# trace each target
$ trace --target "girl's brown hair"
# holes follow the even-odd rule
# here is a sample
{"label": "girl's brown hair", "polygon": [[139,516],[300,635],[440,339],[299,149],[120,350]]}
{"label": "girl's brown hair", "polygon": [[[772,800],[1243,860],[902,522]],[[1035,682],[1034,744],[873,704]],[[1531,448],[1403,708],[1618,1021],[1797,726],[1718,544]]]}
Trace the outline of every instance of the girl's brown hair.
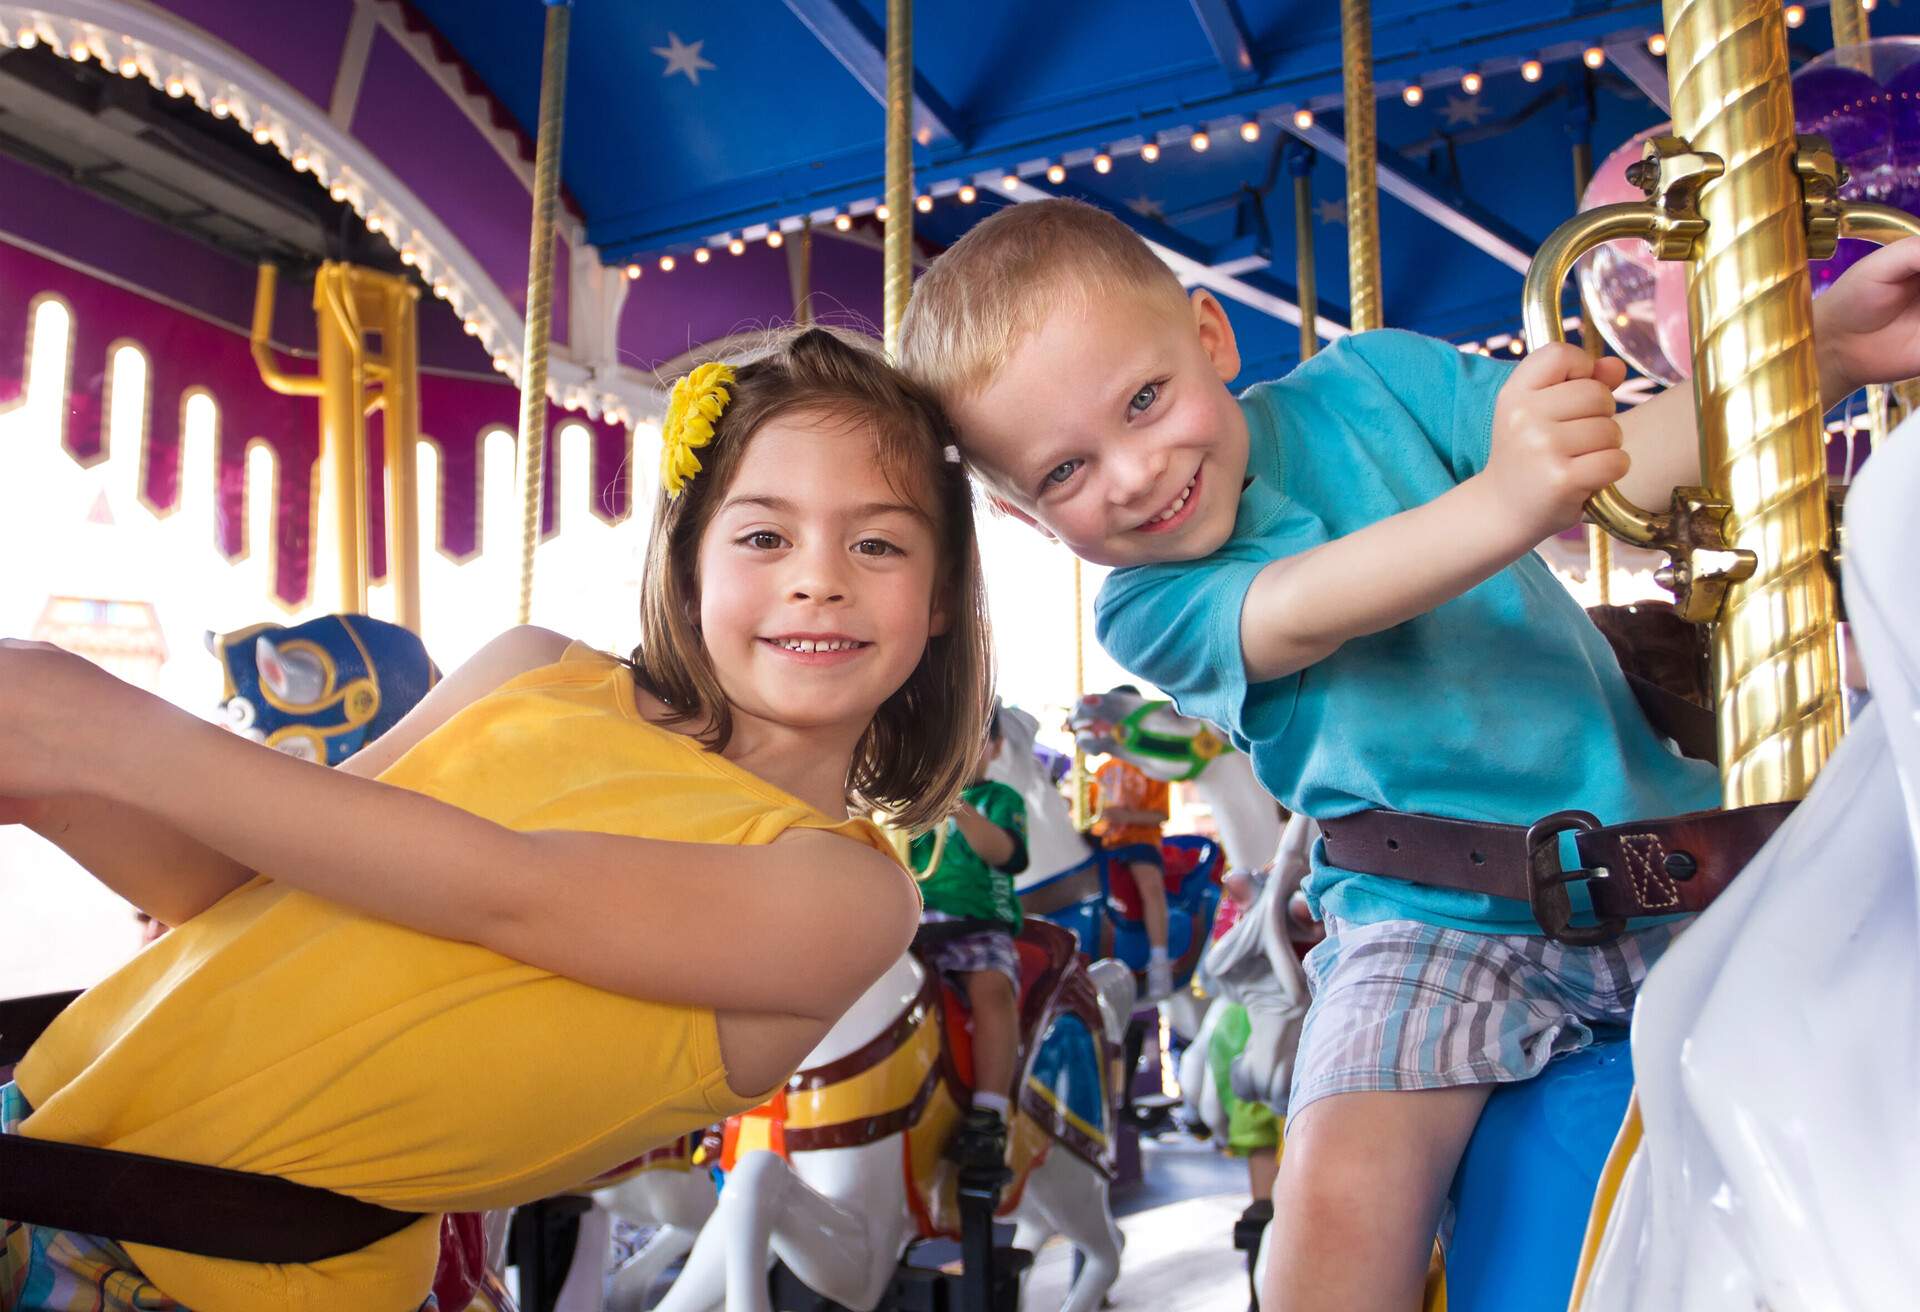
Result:
{"label": "girl's brown hair", "polygon": [[945,633],[932,637],[911,676],[881,705],[856,749],[846,787],[850,808],[883,812],[904,828],[918,832],[946,818],[970,777],[992,704],[992,655],[969,483],[959,461],[949,458],[951,431],[930,396],[888,365],[865,340],[814,327],[777,334],[763,354],[737,366],[729,403],[700,457],[703,467],[677,498],[657,500],[642,589],[641,640],[630,658],[635,682],[669,708],[668,725],[683,727],[711,751],[723,751],[732,733],[731,709],[697,629],[699,545],[757,431],[779,415],[827,416],[872,431],[881,468],[896,493],[927,511],[933,523],[939,557],[934,593],[949,622]]}

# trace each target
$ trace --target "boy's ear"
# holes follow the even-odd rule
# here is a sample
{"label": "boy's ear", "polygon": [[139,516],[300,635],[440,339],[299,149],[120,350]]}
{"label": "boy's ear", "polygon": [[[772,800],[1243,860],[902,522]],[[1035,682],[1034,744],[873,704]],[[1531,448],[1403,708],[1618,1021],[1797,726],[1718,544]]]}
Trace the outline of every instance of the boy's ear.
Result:
{"label": "boy's ear", "polygon": [[1200,342],[1222,383],[1231,382],[1240,371],[1241,362],[1233,329],[1223,306],[1212,294],[1204,289],[1197,289],[1191,295],[1190,304]]}
{"label": "boy's ear", "polygon": [[987,496],[989,503],[997,512],[1017,520],[1034,529],[1050,540],[1058,540],[1053,533],[1014,503],[996,493],[988,492]]}

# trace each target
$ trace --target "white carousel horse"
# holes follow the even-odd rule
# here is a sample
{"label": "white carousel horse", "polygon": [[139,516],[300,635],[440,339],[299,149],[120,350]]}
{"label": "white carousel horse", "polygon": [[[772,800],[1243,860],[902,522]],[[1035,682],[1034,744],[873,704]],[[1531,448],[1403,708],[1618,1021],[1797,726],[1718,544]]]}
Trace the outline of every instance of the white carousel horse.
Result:
{"label": "white carousel horse", "polygon": [[1203,721],[1183,716],[1167,701],[1150,701],[1138,693],[1112,692],[1083,695],[1073,710],[1069,722],[1078,746],[1088,753],[1115,755],[1156,780],[1188,784],[1212,812],[1225,853],[1229,872],[1259,870],[1272,862],[1282,835],[1281,809],[1255,778],[1249,757],[1233,749],[1217,731]]}
{"label": "white carousel horse", "polygon": [[[1147,948],[1137,917],[1113,912],[1108,893],[1123,901],[1133,895],[1127,878],[1114,887],[1107,874],[1102,854],[1074,827],[1068,804],[1033,754],[1036,720],[1018,707],[1002,708],[1002,749],[989,764],[988,775],[1020,791],[1028,810],[1028,867],[1014,882],[1028,915],[1041,915],[1073,931],[1089,958],[1119,957],[1135,972],[1137,988],[1143,984]],[[1169,871],[1169,933],[1176,989],[1171,1008],[1172,1026],[1185,1038],[1197,1031],[1202,1004],[1183,988],[1203,948],[1220,892],[1220,846],[1191,836],[1175,836],[1165,848]],[[1258,822],[1261,806],[1248,806],[1233,787],[1212,793],[1221,815],[1231,810],[1243,846],[1266,839],[1257,830],[1248,838],[1246,821]],[[1195,721],[1183,721],[1216,745],[1219,740]],[[1273,839],[1278,837],[1277,812],[1269,798],[1263,808],[1273,814]],[[1223,773],[1208,768],[1220,781],[1231,778],[1233,766]]]}
{"label": "white carousel horse", "polygon": [[[646,1155],[633,1175],[593,1190],[596,1209],[634,1224],[658,1227],[637,1252],[610,1274],[604,1301],[582,1299],[577,1305],[568,1302],[565,1290],[554,1312],[598,1312],[603,1305],[608,1312],[640,1312],[651,1287],[670,1265],[687,1254],[717,1205],[716,1186],[702,1163],[696,1161],[699,1136],[695,1134]],[[584,1223],[579,1249],[583,1255],[592,1252]],[[593,1263],[579,1261],[575,1270],[593,1269]]]}
{"label": "white carousel horse", "polygon": [[1644,1138],[1624,1170],[1580,1312],[1740,1308],[1872,1310],[1912,1307],[1920,1276],[1920,1031],[1912,1022],[1920,1000],[1920,615],[1913,606],[1913,562],[1920,557],[1920,524],[1911,511],[1920,490],[1920,423],[1909,420],[1874,455],[1851,486],[1846,505],[1844,596],[1875,699],[1837,748],[1805,800],[1731,886],[1674,945],[1651,973],[1640,998],[1631,1043]]}
{"label": "white carousel horse", "polygon": [[[898,961],[839,1021],[770,1105],[727,1123],[727,1179],[717,1207],[658,1312],[773,1312],[767,1273],[776,1257],[813,1291],[857,1312],[876,1307],[911,1239],[957,1232],[952,1167],[940,1156],[964,1106],[956,1069],[966,1059],[958,1012],[915,956]],[[1095,1312],[1117,1275],[1121,1239],[1108,1206],[1109,1132],[1119,1093],[1118,1054],[1133,1001],[1132,977],[1117,963],[1079,964],[1068,935],[1045,922],[1030,922],[1020,941],[1029,984],[1022,998],[1023,1028],[1030,1036],[1008,1149],[1014,1178],[1003,1193],[1001,1212],[1016,1221],[1016,1246],[1032,1251],[1058,1233],[1085,1258],[1062,1312]]]}

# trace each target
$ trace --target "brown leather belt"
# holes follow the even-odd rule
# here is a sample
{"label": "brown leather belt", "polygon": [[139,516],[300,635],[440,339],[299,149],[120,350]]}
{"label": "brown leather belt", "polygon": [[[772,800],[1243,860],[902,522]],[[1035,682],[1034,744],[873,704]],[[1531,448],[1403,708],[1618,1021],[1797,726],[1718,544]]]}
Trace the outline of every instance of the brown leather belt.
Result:
{"label": "brown leather belt", "polygon": [[[1342,869],[1527,902],[1543,933],[1560,942],[1584,946],[1610,941],[1623,931],[1629,918],[1701,911],[1730,884],[1794,807],[1788,802],[1604,826],[1592,814],[1576,811],[1557,812],[1528,827],[1451,819],[1379,809],[1321,822],[1328,863]],[[1572,926],[1569,884],[1585,880],[1598,924]],[[1574,830],[1578,864],[1572,871],[1561,867],[1559,835]]]}

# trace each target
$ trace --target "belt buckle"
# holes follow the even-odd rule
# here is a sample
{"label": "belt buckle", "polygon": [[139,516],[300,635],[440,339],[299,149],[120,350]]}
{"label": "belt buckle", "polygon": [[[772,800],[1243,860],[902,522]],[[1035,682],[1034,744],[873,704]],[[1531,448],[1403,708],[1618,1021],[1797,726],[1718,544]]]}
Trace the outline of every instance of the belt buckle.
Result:
{"label": "belt buckle", "polygon": [[1588,832],[1601,827],[1599,819],[1586,811],[1568,810],[1547,815],[1529,828],[1525,839],[1528,853],[1528,903],[1537,924],[1549,939],[1572,946],[1593,946],[1614,940],[1626,929],[1624,917],[1603,918],[1595,926],[1571,926],[1571,904],[1567,886],[1576,880],[1609,878],[1607,867],[1582,867],[1570,871],[1561,869],[1558,846],[1559,835],[1570,830]]}

